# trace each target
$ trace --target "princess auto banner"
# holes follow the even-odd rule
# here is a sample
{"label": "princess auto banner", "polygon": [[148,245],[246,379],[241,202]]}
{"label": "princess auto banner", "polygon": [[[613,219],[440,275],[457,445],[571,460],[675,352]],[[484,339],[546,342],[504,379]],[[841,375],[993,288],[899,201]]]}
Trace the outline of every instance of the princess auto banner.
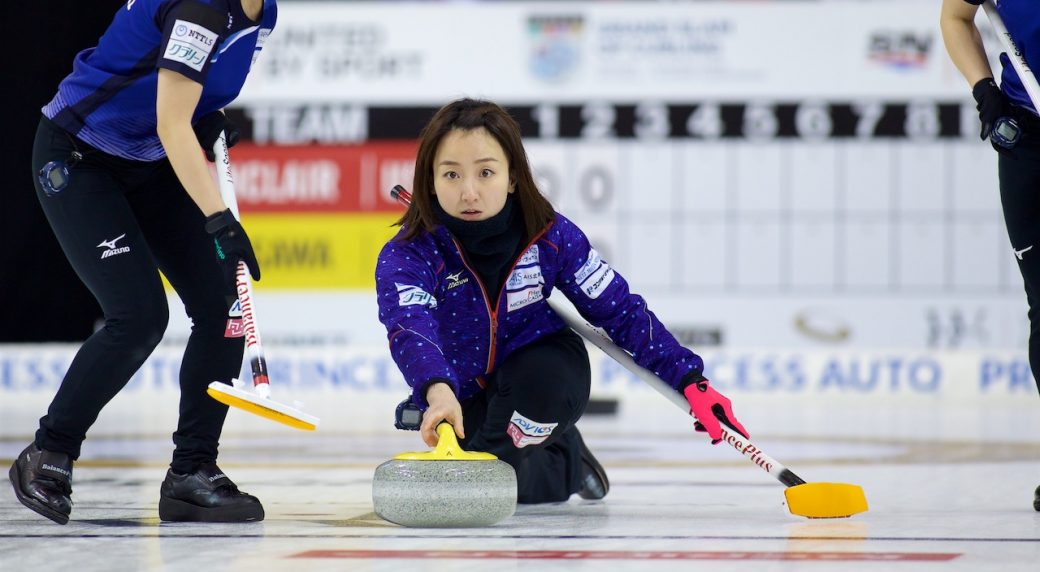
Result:
{"label": "princess auto banner", "polygon": [[[853,403],[895,399],[899,402],[944,403],[968,405],[1013,404],[1033,408],[1036,390],[1024,358],[1009,352],[818,351],[806,352],[750,348],[729,351],[707,350],[703,354],[712,383],[730,396],[764,396],[772,403],[777,399],[844,400]],[[388,351],[375,345],[354,346],[328,345],[297,347],[275,345],[267,353],[270,377],[280,395],[307,399],[318,417],[334,418],[343,414],[342,394],[352,394],[351,417],[372,413],[388,424],[395,404],[410,393]],[[0,400],[29,398],[48,401],[58,387],[77,347],[61,343],[42,346],[0,345]],[[168,393],[175,408],[182,348],[172,344],[162,344],[130,381],[123,399],[132,407],[141,406],[141,394]],[[651,388],[602,352],[591,352],[594,397],[662,399]],[[358,404],[379,402],[381,408],[370,412]],[[245,363],[239,379],[250,380],[249,366]]]}

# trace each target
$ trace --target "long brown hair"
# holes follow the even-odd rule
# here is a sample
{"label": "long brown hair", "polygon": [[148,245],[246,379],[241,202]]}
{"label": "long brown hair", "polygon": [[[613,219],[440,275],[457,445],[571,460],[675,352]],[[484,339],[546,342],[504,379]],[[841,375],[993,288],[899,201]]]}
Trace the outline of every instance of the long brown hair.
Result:
{"label": "long brown hair", "polygon": [[515,184],[515,196],[522,213],[525,226],[525,240],[529,241],[556,217],[551,203],[537,190],[526,153],[522,143],[519,125],[505,110],[493,102],[464,98],[452,102],[439,109],[420,134],[420,142],[415,164],[411,203],[407,211],[395,224],[406,227],[400,239],[405,241],[414,239],[424,230],[430,232],[438,223],[430,202],[434,199],[434,159],[442,139],[453,129],[466,131],[483,128],[497,141],[504,151],[509,164],[509,180]]}

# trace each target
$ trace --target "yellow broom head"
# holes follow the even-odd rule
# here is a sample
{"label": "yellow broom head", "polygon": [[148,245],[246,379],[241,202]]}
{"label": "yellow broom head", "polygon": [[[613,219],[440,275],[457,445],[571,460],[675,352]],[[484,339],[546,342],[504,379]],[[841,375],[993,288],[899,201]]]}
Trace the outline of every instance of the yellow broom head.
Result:
{"label": "yellow broom head", "polygon": [[219,382],[212,382],[208,387],[207,392],[210,396],[222,403],[286,425],[297,429],[315,431],[319,423],[319,419],[292,407],[258,395],[251,391],[241,389]]}
{"label": "yellow broom head", "polygon": [[793,514],[810,518],[842,518],[868,511],[868,506],[863,489],[857,485],[842,483],[817,482],[798,485],[786,488],[785,493],[789,510]]}

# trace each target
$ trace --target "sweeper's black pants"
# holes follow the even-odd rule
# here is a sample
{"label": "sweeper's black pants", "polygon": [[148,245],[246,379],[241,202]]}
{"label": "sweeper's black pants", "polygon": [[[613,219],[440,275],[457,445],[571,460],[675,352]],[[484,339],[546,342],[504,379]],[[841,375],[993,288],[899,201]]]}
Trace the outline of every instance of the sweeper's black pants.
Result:
{"label": "sweeper's black pants", "polygon": [[1028,355],[1034,379],[1040,390],[1040,120],[1025,111],[1015,114],[1023,129],[1023,135],[1018,145],[1006,154],[1001,154],[998,160],[999,183],[1002,208],[1009,237],[1019,269],[1023,277],[1028,309],[1030,332],[1028,344]]}
{"label": "sweeper's black pants", "polygon": [[464,427],[467,438],[462,444],[465,449],[490,452],[511,465],[517,472],[518,503],[562,502],[578,491],[581,484],[581,440],[575,425],[588,404],[591,380],[589,358],[583,340],[568,327],[512,353],[488,378],[486,390],[462,402]]}
{"label": "sweeper's black pants", "polygon": [[[104,313],[104,324],[78,350],[36,434],[36,444],[42,449],[64,453],[78,459],[82,442],[104,406],[125,386],[163,337],[170,313],[159,273],[160,269],[180,296],[193,325],[180,368],[180,412],[178,428],[174,434],[173,471],[191,474],[199,464],[216,459],[219,438],[228,407],[207,396],[206,386],[214,380],[228,381],[240,372],[244,339],[225,337],[232,291],[225,283],[215,257],[214,242],[204,230],[205,217],[182,188],[167,159],[151,162],[133,161],[106,154],[74,138],[45,118],[39,126],[34,144],[32,167],[37,194],[47,219],[72,267],[97,299]],[[35,174],[49,161],[68,161],[74,149],[84,156],[69,168],[68,186],[59,192],[45,193]]]}

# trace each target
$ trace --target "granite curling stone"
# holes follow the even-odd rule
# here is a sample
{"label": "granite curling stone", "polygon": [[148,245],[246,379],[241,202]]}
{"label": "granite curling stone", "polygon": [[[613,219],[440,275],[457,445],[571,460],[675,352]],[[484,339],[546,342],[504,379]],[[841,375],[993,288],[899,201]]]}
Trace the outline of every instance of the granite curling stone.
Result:
{"label": "granite curling stone", "polygon": [[517,495],[516,475],[513,468],[490,453],[464,451],[458,445],[452,426],[442,422],[437,429],[439,439],[437,447],[432,451],[420,453],[403,453],[377,467],[373,482],[373,503],[376,514],[387,521],[407,527],[452,528],[489,526],[509,517],[515,512]]}

